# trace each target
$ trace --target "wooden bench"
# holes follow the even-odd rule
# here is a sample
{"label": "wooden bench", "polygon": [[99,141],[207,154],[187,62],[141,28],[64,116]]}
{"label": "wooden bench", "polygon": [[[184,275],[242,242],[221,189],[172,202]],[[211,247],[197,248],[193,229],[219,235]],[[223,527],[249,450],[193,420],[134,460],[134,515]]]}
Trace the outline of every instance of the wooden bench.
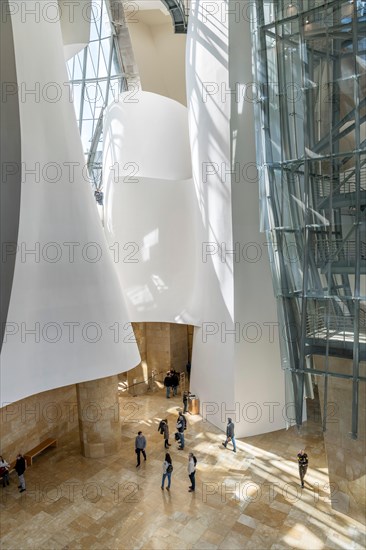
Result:
{"label": "wooden bench", "polygon": [[42,442],[38,445],[23,455],[27,463],[27,466],[31,466],[33,461],[33,458],[42,452],[49,447],[57,447],[57,440],[52,438],[48,438]]}

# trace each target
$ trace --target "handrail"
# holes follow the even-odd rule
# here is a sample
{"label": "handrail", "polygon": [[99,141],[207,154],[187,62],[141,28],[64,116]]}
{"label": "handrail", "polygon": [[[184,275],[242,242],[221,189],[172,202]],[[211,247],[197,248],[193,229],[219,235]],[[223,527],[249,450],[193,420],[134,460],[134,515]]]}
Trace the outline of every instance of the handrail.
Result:
{"label": "handrail", "polygon": [[[165,373],[167,371],[152,371],[152,374],[146,379],[132,384],[128,384],[124,391],[128,391],[137,386],[143,384],[147,385],[147,389],[149,390],[153,390],[152,386],[151,384],[156,381],[158,376]],[[185,388],[185,373],[180,372],[179,375],[179,385],[180,385]],[[184,376],[184,380],[182,380],[182,373]]]}
{"label": "handrail", "polygon": [[189,13],[190,4],[190,0],[161,0],[162,2],[169,12],[173,21],[175,33],[183,34],[187,32],[187,24]]}

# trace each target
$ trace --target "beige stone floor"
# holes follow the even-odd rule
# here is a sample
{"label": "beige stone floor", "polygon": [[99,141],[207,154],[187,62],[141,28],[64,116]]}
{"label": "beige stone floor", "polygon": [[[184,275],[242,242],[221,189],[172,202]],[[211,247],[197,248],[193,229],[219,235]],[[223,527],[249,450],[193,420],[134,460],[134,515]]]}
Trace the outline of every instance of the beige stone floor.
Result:
{"label": "beige stone floor", "polygon": [[[236,454],[222,447],[223,436],[217,429],[197,416],[189,416],[185,452],[178,451],[172,441],[171,451],[174,467],[171,492],[161,491],[161,466],[164,455],[163,438],[156,430],[159,420],[168,414],[172,433],[177,410],[181,405],[180,397],[167,400],[161,391],[144,397],[121,397],[121,411],[123,418],[122,451],[117,455],[102,459],[87,459],[80,456],[78,435],[75,431],[59,441],[59,447],[48,451],[36,458],[33,466],[26,471],[27,492],[18,494],[16,475],[12,474],[10,487],[1,490],[1,549],[222,549],[273,549],[292,548],[310,550],[327,548],[360,549],[365,547],[365,532],[362,525],[331,509],[324,445],[317,412],[314,407],[299,434],[296,428],[239,440]],[[301,490],[294,458],[301,447],[306,447],[310,460],[306,488]],[[148,460],[138,470],[135,466],[134,438],[139,428],[147,437]],[[188,493],[187,458],[189,450],[193,450],[198,459],[196,493]]]}

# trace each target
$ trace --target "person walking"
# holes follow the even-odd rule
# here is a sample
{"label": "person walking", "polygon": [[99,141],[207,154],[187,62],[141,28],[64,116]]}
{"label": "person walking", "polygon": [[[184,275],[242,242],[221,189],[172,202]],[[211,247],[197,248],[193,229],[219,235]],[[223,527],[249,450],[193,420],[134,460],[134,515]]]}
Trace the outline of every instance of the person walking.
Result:
{"label": "person walking", "polygon": [[24,492],[26,489],[25,482],[24,473],[26,469],[26,461],[24,457],[21,453],[19,453],[16,459],[15,470],[18,476],[19,482],[18,488],[20,493]]}
{"label": "person walking", "polygon": [[1,456],[0,457],[0,476],[2,479],[3,487],[10,484],[9,483],[9,469],[10,467],[6,460]]}
{"label": "person walking", "polygon": [[135,451],[137,455],[137,462],[136,467],[140,467],[140,455],[142,452],[144,459],[145,462],[146,460],[146,450],[145,452],[146,446],[146,439],[144,435],[143,435],[141,431],[139,431],[137,436],[135,440]]}
{"label": "person walking", "polygon": [[173,471],[172,459],[169,453],[166,453],[164,462],[163,463],[163,473],[162,478],[161,489],[164,490],[165,479],[167,478],[168,480],[168,484],[166,488],[167,491],[170,491],[171,481],[171,475]]}
{"label": "person walking", "polygon": [[298,462],[299,468],[299,474],[301,482],[301,487],[304,488],[304,479],[307,471],[308,465],[308,456],[305,452],[303,448],[297,455]]}
{"label": "person walking", "polygon": [[176,425],[177,432],[179,436],[180,445],[177,450],[183,450],[184,448],[185,443],[184,436],[184,429],[185,425],[184,418],[181,412],[179,412],[179,413]]}
{"label": "person walking", "polygon": [[164,443],[164,447],[167,448],[170,446],[171,446],[169,442],[169,431],[168,420],[166,419],[165,418],[163,427]]}
{"label": "person walking", "polygon": [[189,492],[194,492],[195,490],[195,477],[197,460],[193,453],[189,453],[188,462],[188,474],[191,482],[191,486],[189,488]]}
{"label": "person walking", "polygon": [[237,453],[236,452],[236,444],[234,430],[234,423],[233,423],[231,418],[228,418],[228,422],[226,430],[226,441],[221,444],[226,448],[229,441],[231,441],[233,445],[233,452]]}

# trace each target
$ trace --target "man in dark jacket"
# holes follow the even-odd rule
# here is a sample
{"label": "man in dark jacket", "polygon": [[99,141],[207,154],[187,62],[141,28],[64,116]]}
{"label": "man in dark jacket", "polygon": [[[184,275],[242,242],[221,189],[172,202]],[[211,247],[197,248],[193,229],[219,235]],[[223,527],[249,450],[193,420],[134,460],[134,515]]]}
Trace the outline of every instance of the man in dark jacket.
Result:
{"label": "man in dark jacket", "polygon": [[179,384],[179,376],[178,374],[174,369],[171,376],[172,381],[171,384],[172,384],[173,396],[176,396]]}
{"label": "man in dark jacket", "polygon": [[228,422],[226,430],[226,440],[222,445],[226,448],[229,441],[231,441],[233,445],[233,452],[237,453],[236,452],[236,446],[234,430],[234,423],[233,423],[231,418],[228,418]]}
{"label": "man in dark jacket", "polygon": [[26,469],[26,463],[25,459],[21,453],[19,453],[16,459],[15,469],[17,473],[19,481],[19,483],[18,488],[20,493],[24,492],[26,490],[25,483],[24,473]]}
{"label": "man in dark jacket", "polygon": [[169,398],[170,398],[170,390],[172,386],[172,377],[170,372],[168,372],[164,379],[164,385],[166,389],[166,397]]}

